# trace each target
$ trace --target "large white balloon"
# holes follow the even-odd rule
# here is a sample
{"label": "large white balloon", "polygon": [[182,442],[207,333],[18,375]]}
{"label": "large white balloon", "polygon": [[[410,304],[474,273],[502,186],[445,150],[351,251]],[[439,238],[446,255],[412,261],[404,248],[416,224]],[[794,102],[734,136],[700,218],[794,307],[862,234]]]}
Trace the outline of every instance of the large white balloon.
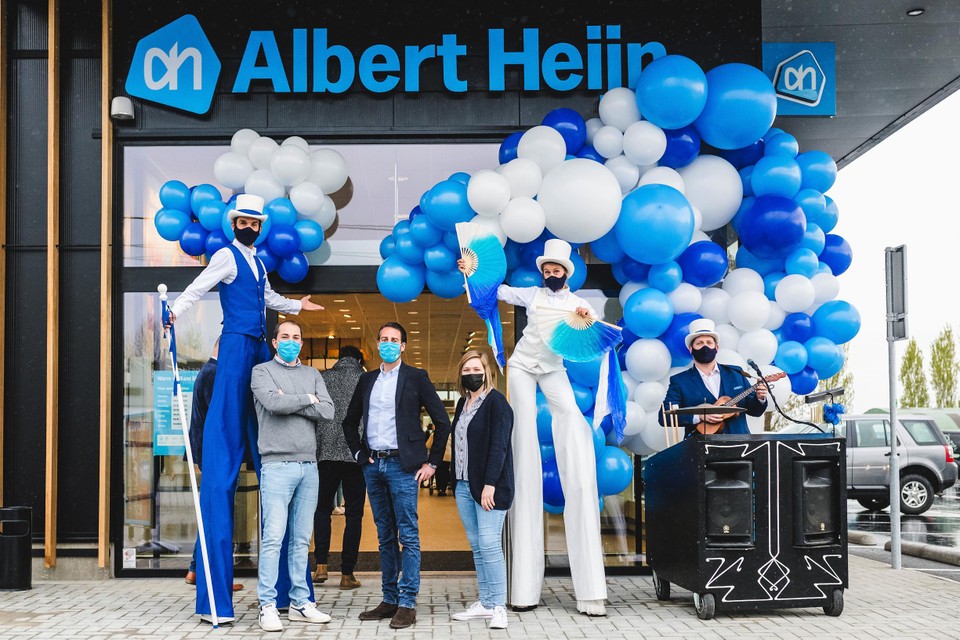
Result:
{"label": "large white balloon", "polygon": [[231,142],[231,150],[235,153],[245,156],[248,154],[251,145],[260,137],[258,133],[251,129],[245,128],[237,131],[233,136]]}
{"label": "large white balloon", "polygon": [[[784,377],[774,382],[769,383],[769,387],[771,392],[778,404],[782,405],[790,400],[793,393],[791,381],[788,376]],[[773,375],[784,372],[779,368],[774,365],[769,365],[763,368],[765,376]],[[775,405],[771,400],[766,408],[768,412],[775,410]]]}
{"label": "large white balloon", "polygon": [[702,217],[701,230],[710,231],[723,227],[733,218],[742,202],[743,196],[743,189],[741,177],[734,166],[724,159],[716,156],[704,155],[696,158],[691,164],[678,170],[686,186],[685,194],[691,203],[700,210]]}
{"label": "large white balloon", "polygon": [[649,284],[641,282],[630,281],[623,285],[618,296],[620,301],[621,307],[625,307],[627,301],[632,294],[641,289],[648,288]]}
{"label": "large white balloon", "polygon": [[744,291],[731,297],[728,309],[731,323],[737,328],[744,332],[753,331],[762,328],[769,318],[770,302],[762,292],[752,291]]}
{"label": "large white balloon", "polygon": [[623,133],[615,127],[607,125],[603,127],[595,134],[593,142],[594,147],[598,154],[605,158],[610,159],[619,156],[623,149]]}
{"label": "large white balloon", "polygon": [[265,169],[258,169],[250,174],[245,182],[244,187],[245,193],[259,196],[263,198],[265,203],[268,203],[275,199],[284,197],[285,193],[284,187],[277,181],[269,170]]}
{"label": "large white balloon", "polygon": [[721,364],[737,368],[744,372],[748,372],[749,368],[744,357],[739,353],[733,349],[721,347],[718,351],[717,356],[717,362]]}
{"label": "large white balloon", "polygon": [[279,148],[272,156],[270,166],[271,171],[279,183],[287,187],[291,187],[305,181],[311,170],[311,164],[307,152],[295,144],[288,144]]}
{"label": "large white balloon", "polygon": [[624,433],[625,436],[631,436],[638,435],[641,431],[644,425],[646,418],[646,412],[637,403],[628,400],[626,403],[626,415]]}
{"label": "large white balloon", "polygon": [[703,290],[701,305],[698,311],[703,317],[713,320],[716,325],[725,324],[729,322],[729,315],[728,310],[730,298],[729,293],[720,288],[712,287]]}
{"label": "large white balloon", "polygon": [[528,197],[514,197],[507,205],[501,214],[499,220],[503,231],[509,239],[519,243],[525,243],[533,241],[543,233],[545,227],[546,219],[542,206],[536,201]]}
{"label": "large white balloon", "polygon": [[247,156],[233,151],[220,155],[214,163],[214,175],[216,180],[225,187],[235,190],[244,188],[247,178],[254,172],[254,167]]}
{"label": "large white balloon", "polygon": [[542,175],[539,165],[527,158],[516,158],[499,167],[498,172],[509,182],[511,198],[525,197],[532,198],[539,192],[542,181]]}
{"label": "large white balloon", "polygon": [[248,155],[255,169],[260,170],[265,170],[270,168],[270,164],[273,156],[279,148],[279,145],[272,139],[268,137],[260,137],[251,143],[248,150]]}
{"label": "large white balloon", "polygon": [[791,274],[782,278],[776,287],[775,296],[778,304],[788,313],[801,312],[809,308],[815,302],[816,292],[813,283],[803,275]]}
{"label": "large white balloon", "polygon": [[312,218],[319,224],[324,231],[326,231],[335,223],[337,216],[337,212],[335,203],[330,197],[325,195],[323,198],[323,204],[320,210]]}
{"label": "large white balloon", "polygon": [[346,160],[339,152],[328,148],[320,148],[310,154],[311,169],[308,180],[319,186],[324,193],[328,195],[341,189],[346,183],[349,176]]}
{"label": "large white balloon", "polygon": [[763,278],[754,270],[747,268],[738,268],[728,272],[722,283],[722,289],[732,296],[747,291],[764,292],[764,286]]}
{"label": "large white balloon", "polygon": [[522,135],[518,144],[517,153],[518,157],[530,159],[538,165],[544,177],[552,170],[563,162],[566,156],[566,144],[562,136],[557,130],[547,126],[540,125],[530,129]]}
{"label": "large white balloon", "polygon": [[511,194],[510,184],[505,177],[492,170],[480,170],[471,177],[467,186],[467,199],[472,209],[480,216],[498,216],[510,202]]}
{"label": "large white balloon", "polygon": [[741,337],[738,347],[738,352],[746,359],[751,359],[761,365],[770,364],[776,355],[778,344],[776,337],[771,331],[762,328],[752,331],[745,332]]}
{"label": "large white balloon", "polygon": [[623,153],[632,162],[638,165],[651,165],[658,162],[662,157],[667,147],[667,140],[664,131],[649,121],[640,121],[632,124],[625,130],[623,137]]}
{"label": "large white balloon", "polygon": [[546,217],[546,228],[557,237],[572,243],[582,243],[596,240],[611,230],[619,217],[621,202],[621,192],[616,178],[606,167],[592,160],[584,159],[573,159],[563,163],[551,172],[545,175],[538,198]]}
{"label": "large white balloon", "polygon": [[610,90],[601,98],[598,109],[600,118],[604,124],[616,127],[623,133],[631,124],[640,120],[641,115],[637,102],[635,92],[625,87],[619,87]]}
{"label": "large white balloon", "polygon": [[688,246],[702,241],[711,241],[710,237],[705,233],[699,229],[695,229],[692,235],[691,240]]}
{"label": "large white balloon", "polygon": [[324,206],[324,194],[319,186],[311,182],[304,182],[290,189],[290,199],[298,213],[305,218],[312,219],[319,213]]}
{"label": "large white balloon", "polygon": [[[648,415],[643,429],[640,435],[644,444],[655,452],[659,452],[666,448],[668,444],[667,437],[668,429],[659,424],[658,415],[655,413]],[[684,436],[684,431],[682,428],[677,436],[682,439]],[[673,438],[673,434],[669,437]]]}
{"label": "large white balloon", "polygon": [[728,323],[717,324],[715,329],[718,339],[718,345],[721,350],[725,348],[732,350],[736,350],[738,346],[741,334],[735,327]]}
{"label": "large white balloon", "polygon": [[624,156],[620,155],[613,158],[608,159],[604,164],[613,174],[617,178],[622,194],[626,194],[636,186],[640,176],[640,172],[639,167]]}
{"label": "large white balloon", "polygon": [[649,184],[661,184],[670,186],[683,193],[685,192],[685,185],[683,179],[677,171],[668,167],[655,167],[642,174],[637,187]]}
{"label": "large white balloon", "polygon": [[655,339],[641,339],[636,341],[629,347],[625,358],[628,371],[632,377],[640,382],[657,381],[665,377],[670,371],[672,359],[668,348],[662,341]]}
{"label": "large white balloon", "polygon": [[667,295],[673,304],[675,313],[677,314],[697,311],[700,307],[702,302],[702,295],[700,289],[693,285],[688,283],[683,282]]}
{"label": "large white balloon", "polygon": [[507,236],[501,226],[499,217],[480,216],[478,215],[469,221],[484,227],[497,236],[500,242],[501,246],[505,245],[507,240]]}
{"label": "large white balloon", "polygon": [[815,293],[814,303],[819,305],[832,300],[836,298],[839,292],[839,280],[831,274],[825,273],[816,273],[810,280],[814,287]]}
{"label": "large white balloon", "polygon": [[638,384],[636,390],[632,396],[635,402],[648,412],[655,412],[660,408],[664,401],[668,389],[658,381],[649,381]]}
{"label": "large white balloon", "polygon": [[598,130],[604,126],[604,124],[600,118],[591,118],[586,121],[586,145],[592,145],[594,136]]}
{"label": "large white balloon", "polygon": [[307,141],[303,138],[299,136],[290,136],[283,141],[280,146],[282,147],[287,146],[295,146],[299,148],[305,152],[309,153],[309,145]]}
{"label": "large white balloon", "polygon": [[636,388],[641,384],[630,376],[628,372],[622,370],[621,375],[623,382],[627,389],[627,393],[626,395],[628,399],[633,398]]}
{"label": "large white balloon", "polygon": [[786,317],[786,313],[782,307],[776,302],[770,302],[769,307],[770,312],[768,320],[764,325],[764,328],[773,331],[781,327]]}

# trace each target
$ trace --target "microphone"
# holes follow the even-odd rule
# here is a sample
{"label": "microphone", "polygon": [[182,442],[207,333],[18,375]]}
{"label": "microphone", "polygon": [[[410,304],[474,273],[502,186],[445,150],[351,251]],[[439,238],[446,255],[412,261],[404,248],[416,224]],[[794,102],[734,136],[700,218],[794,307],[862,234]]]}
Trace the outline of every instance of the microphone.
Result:
{"label": "microphone", "polygon": [[757,364],[751,359],[747,359],[747,364],[762,378],[763,376]]}

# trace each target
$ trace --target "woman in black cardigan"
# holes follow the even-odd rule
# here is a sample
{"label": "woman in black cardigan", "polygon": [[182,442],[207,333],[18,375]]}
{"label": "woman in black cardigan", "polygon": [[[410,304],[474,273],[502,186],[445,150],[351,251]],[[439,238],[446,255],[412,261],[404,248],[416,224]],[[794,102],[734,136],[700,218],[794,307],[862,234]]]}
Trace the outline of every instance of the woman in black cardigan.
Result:
{"label": "woman in black cardigan", "polygon": [[460,360],[461,377],[458,389],[463,397],[457,405],[451,435],[452,449],[451,474],[457,506],[473,553],[479,586],[479,599],[464,611],[452,615],[455,620],[490,619],[490,628],[503,629],[507,627],[506,598],[506,568],[501,541],[505,516],[513,501],[514,489],[511,437],[513,425],[513,413],[504,395],[495,389],[496,374],[487,355],[478,351],[469,351]]}

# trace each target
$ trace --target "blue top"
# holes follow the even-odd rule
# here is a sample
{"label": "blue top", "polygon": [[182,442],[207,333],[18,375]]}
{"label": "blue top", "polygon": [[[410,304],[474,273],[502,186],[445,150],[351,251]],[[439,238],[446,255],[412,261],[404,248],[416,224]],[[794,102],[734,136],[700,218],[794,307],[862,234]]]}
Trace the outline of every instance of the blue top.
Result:
{"label": "blue top", "polygon": [[226,247],[233,253],[237,266],[237,277],[229,284],[219,283],[220,300],[223,313],[223,334],[234,333],[261,339],[266,337],[265,295],[266,279],[265,271],[260,260],[256,260],[258,274],[255,278],[245,258],[235,246],[230,244]]}

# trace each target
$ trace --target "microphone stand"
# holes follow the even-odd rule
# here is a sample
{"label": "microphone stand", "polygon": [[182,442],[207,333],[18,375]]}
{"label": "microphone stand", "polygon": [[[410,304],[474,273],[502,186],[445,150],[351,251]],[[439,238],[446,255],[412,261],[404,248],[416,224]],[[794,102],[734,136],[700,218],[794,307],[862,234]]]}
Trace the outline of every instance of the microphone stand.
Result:
{"label": "microphone stand", "polygon": [[[778,413],[787,420],[796,424],[800,424],[810,426],[822,433],[828,433],[817,424],[811,422],[794,419],[785,413],[780,406],[775,396],[770,389],[768,385],[768,397],[773,400],[774,405]],[[764,376],[758,365],[750,359],[747,364],[757,373],[761,380],[763,380]],[[763,384],[767,384],[764,380]]]}

